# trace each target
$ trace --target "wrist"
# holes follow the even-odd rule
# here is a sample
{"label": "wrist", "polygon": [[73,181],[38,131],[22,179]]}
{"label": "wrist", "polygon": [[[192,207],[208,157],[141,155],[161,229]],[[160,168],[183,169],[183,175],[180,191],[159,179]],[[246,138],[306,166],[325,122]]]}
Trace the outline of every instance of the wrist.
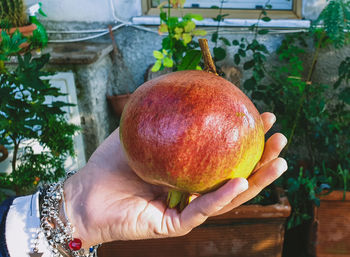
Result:
{"label": "wrist", "polygon": [[[82,233],[74,233],[74,228],[69,217],[66,213],[65,207],[66,203],[65,199],[64,186],[62,182],[50,184],[47,188],[42,190],[43,200],[41,214],[41,229],[45,234],[49,247],[54,254],[58,254],[59,253],[64,256],[72,256],[76,257],[80,256],[89,257],[95,256],[98,245],[89,249],[88,245],[85,241],[85,246],[84,248],[80,238]],[[75,222],[76,219],[72,219],[75,225],[80,223]],[[71,202],[69,199],[67,203]]]}
{"label": "wrist", "polygon": [[80,172],[74,175],[66,180],[63,186],[64,196],[64,204],[62,201],[60,212],[60,217],[70,222],[70,223],[73,228],[73,238],[79,238],[82,242],[82,248],[87,249],[91,246],[96,244],[89,239],[89,232],[86,225],[84,221],[86,220],[84,215],[86,208],[86,199],[84,199],[84,185],[82,181]]}

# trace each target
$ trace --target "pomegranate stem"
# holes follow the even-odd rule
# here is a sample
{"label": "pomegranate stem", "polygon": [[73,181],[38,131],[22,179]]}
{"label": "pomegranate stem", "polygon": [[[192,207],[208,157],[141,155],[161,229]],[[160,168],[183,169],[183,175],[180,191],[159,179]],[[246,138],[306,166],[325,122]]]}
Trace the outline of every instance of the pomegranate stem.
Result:
{"label": "pomegranate stem", "polygon": [[210,52],[207,39],[202,38],[198,40],[200,46],[204,61],[205,66],[204,70],[207,72],[212,73],[218,75],[216,69],[215,65]]}
{"label": "pomegranate stem", "polygon": [[189,202],[189,198],[190,194],[185,192],[181,192],[173,189],[168,192],[167,204],[169,208],[176,208],[180,211],[181,211],[187,206]]}

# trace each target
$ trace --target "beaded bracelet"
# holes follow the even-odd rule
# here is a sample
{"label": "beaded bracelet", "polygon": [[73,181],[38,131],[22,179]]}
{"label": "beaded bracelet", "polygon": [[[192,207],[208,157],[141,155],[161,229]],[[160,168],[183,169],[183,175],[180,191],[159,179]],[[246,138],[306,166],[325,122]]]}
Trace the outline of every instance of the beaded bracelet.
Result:
{"label": "beaded bracelet", "polygon": [[[66,215],[63,188],[63,182],[57,182],[59,183],[54,183],[48,186],[44,189],[40,191],[41,199],[41,213],[40,225],[42,233],[44,234],[46,238],[53,256],[56,257],[92,257],[97,256],[97,249],[99,245],[93,246],[87,251],[81,248],[82,244],[81,240],[72,236],[74,230]],[[62,204],[62,210],[65,217],[65,221],[62,221],[59,215],[61,206],[60,203]],[[67,178],[75,173],[71,172],[67,174]],[[33,252],[38,252],[36,248]]]}

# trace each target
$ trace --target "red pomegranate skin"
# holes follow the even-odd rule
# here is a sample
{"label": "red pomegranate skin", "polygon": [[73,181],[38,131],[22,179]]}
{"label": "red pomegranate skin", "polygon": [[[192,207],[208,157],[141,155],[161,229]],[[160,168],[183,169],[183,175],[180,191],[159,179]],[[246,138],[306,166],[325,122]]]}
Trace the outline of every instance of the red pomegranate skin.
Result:
{"label": "red pomegranate skin", "polygon": [[202,71],[180,71],[161,76],[143,84],[133,93],[122,114],[120,128],[120,139],[130,166],[138,176],[148,183],[170,187],[179,191],[194,193],[203,193],[213,190],[228,180],[237,177],[248,177],[261,157],[264,146],[264,134],[263,123],[259,113],[248,97],[239,89],[231,83],[217,75]]}

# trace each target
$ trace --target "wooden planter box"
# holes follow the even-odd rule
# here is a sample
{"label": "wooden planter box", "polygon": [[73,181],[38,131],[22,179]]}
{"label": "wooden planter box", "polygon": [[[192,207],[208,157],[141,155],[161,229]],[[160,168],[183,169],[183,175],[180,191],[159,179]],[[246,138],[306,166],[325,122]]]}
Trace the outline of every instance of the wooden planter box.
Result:
{"label": "wooden planter box", "polygon": [[248,257],[280,257],[282,253],[282,249],[284,236],[284,226],[286,219],[290,214],[291,208],[286,198],[280,198],[278,204],[264,206],[258,205],[245,205],[237,208],[228,213],[208,219],[204,224],[182,237],[134,241],[116,241],[102,245],[98,252],[98,257],[202,257],[223,257],[227,256]]}
{"label": "wooden planter box", "polygon": [[343,191],[334,191],[329,194],[320,197],[321,201],[320,207],[314,207],[314,217],[311,235],[311,253],[318,257],[350,257],[350,192],[346,192],[346,201],[343,200]]}

